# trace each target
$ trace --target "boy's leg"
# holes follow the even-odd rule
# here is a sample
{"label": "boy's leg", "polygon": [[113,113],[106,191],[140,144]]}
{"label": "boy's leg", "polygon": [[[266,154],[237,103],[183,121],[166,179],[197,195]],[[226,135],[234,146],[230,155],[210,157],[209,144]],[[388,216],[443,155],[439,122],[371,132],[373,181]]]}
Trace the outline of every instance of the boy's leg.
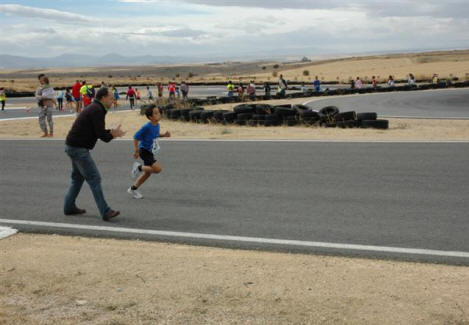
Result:
{"label": "boy's leg", "polygon": [[136,189],[140,187],[151,175],[152,174],[156,174],[161,173],[162,169],[161,165],[156,162],[151,166],[141,166],[141,169],[143,173],[136,181],[134,185],[135,190]]}

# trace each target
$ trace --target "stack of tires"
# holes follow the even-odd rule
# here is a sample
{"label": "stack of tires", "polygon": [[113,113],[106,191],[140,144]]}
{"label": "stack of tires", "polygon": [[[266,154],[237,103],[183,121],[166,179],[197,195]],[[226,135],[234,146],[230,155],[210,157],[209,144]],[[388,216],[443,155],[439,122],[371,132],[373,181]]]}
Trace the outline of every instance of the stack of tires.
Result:
{"label": "stack of tires", "polygon": [[161,108],[164,116],[171,120],[175,120],[199,123],[220,123],[226,125],[233,124],[243,126],[294,126],[299,125],[347,128],[366,128],[389,129],[389,124],[388,120],[378,119],[377,113],[373,112],[365,113],[357,113],[353,111],[340,112],[338,108],[334,106],[327,106],[317,111],[303,105],[283,105],[273,106],[265,104],[242,104],[234,107],[233,111],[225,110],[206,110],[202,107],[196,107],[184,109],[175,109],[171,107],[167,107]]}

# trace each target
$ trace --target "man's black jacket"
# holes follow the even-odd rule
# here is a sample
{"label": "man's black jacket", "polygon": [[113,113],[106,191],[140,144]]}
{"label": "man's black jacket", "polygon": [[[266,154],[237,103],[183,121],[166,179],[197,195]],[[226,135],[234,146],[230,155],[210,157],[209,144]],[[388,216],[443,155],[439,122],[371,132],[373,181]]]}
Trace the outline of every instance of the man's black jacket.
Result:
{"label": "man's black jacket", "polygon": [[90,149],[93,149],[98,139],[100,139],[105,142],[110,142],[113,138],[109,130],[105,130],[105,116],[107,112],[104,106],[100,101],[94,100],[92,104],[87,107],[79,114],[67,136],[66,140],[66,144],[73,147],[78,147]]}

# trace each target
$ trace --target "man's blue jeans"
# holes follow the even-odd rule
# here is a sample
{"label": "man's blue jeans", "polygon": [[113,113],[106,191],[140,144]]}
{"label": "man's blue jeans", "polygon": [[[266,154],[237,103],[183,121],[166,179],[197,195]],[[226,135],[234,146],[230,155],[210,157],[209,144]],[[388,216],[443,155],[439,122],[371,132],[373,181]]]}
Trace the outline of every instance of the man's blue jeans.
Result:
{"label": "man's blue jeans", "polygon": [[77,208],[75,202],[78,195],[85,180],[89,185],[99,210],[101,215],[104,216],[110,209],[105,200],[101,185],[101,177],[97,168],[90,154],[88,149],[84,148],[73,147],[66,145],[65,151],[70,158],[72,162],[71,185],[65,197],[64,212],[66,214],[74,213]]}

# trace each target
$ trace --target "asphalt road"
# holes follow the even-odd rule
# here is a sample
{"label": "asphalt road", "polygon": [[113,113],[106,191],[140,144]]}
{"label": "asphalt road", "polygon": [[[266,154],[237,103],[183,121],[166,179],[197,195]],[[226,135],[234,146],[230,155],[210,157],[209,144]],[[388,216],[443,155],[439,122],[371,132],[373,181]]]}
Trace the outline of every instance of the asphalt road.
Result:
{"label": "asphalt road", "polygon": [[[142,201],[131,198],[125,191],[131,183],[130,175],[132,144],[128,141],[118,141],[107,144],[99,143],[92,153],[102,174],[105,195],[112,208],[121,210],[121,216],[109,223],[101,221],[87,184],[83,188],[77,204],[89,212],[82,217],[67,217],[62,215],[63,198],[69,183],[70,163],[63,150],[63,141],[22,141],[0,141],[0,219],[12,219],[94,226],[106,226],[226,236],[238,236],[339,244],[344,246],[309,247],[302,245],[233,240],[220,238],[198,238],[149,233],[95,229],[72,229],[68,226],[60,226],[7,224],[23,231],[141,239],[241,248],[397,259],[469,265],[469,204],[467,198],[469,191],[469,143],[350,143],[328,142],[271,142],[163,141],[160,160],[164,173],[152,177],[141,189],[145,197]],[[454,257],[400,252],[358,250],[346,245],[362,245],[463,252],[465,256]]]}
{"label": "asphalt road", "polygon": [[377,112],[379,116],[386,117],[418,117],[441,118],[469,118],[469,89],[445,89],[443,90],[397,92],[347,96],[343,97],[331,97],[322,99],[308,104],[312,108],[318,110],[323,107],[332,105],[338,107],[342,112],[354,110],[358,112]]}

